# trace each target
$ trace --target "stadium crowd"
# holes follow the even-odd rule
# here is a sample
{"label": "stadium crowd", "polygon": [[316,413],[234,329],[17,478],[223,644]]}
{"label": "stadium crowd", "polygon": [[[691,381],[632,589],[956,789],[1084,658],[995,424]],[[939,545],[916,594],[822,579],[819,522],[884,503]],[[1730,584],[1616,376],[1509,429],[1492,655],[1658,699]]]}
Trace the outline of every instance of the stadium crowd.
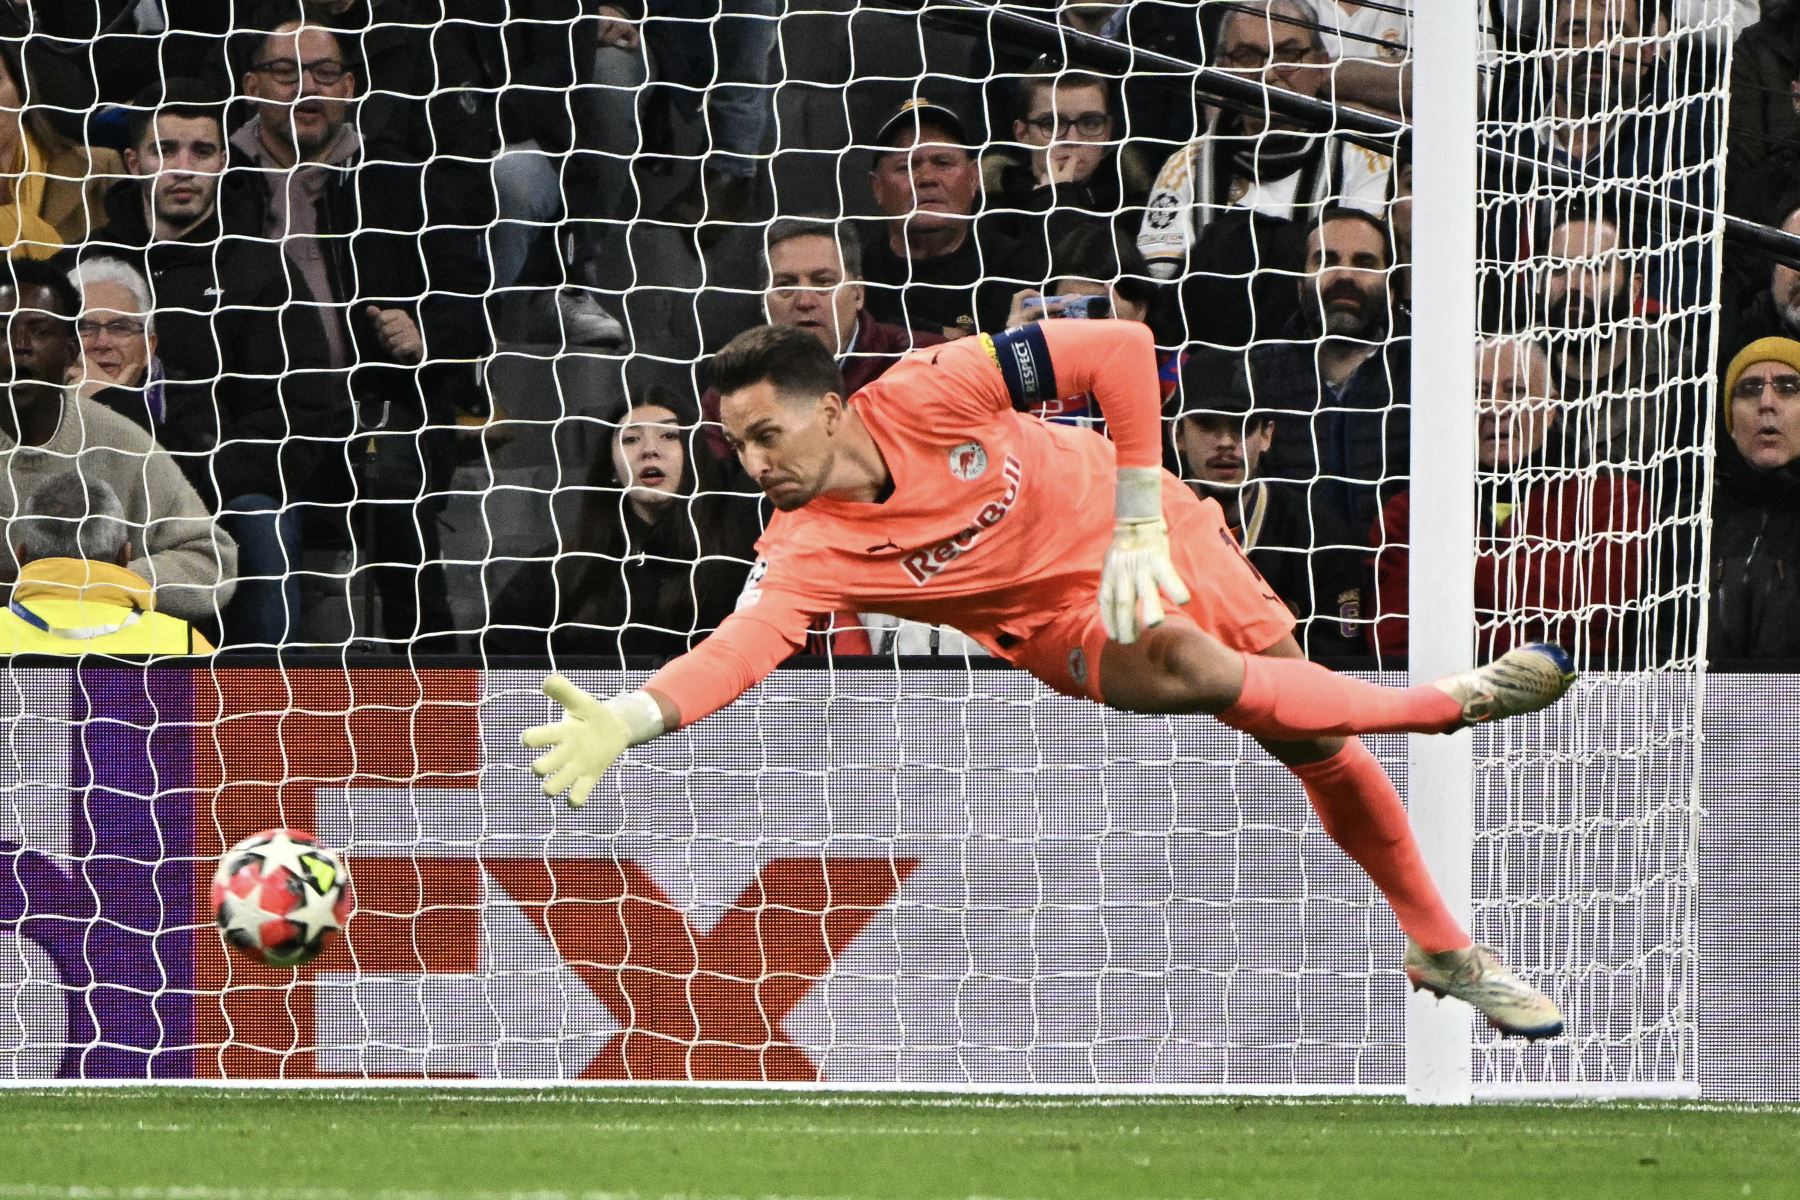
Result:
{"label": "stadium crowd", "polygon": [[[836,354],[853,391],[913,349],[1038,321],[1109,317],[1148,324],[1159,348],[1169,467],[1220,503],[1250,559],[1297,616],[1309,655],[1397,662],[1407,649],[1410,414],[1450,401],[1411,379],[1411,168],[1376,141],[1195,85],[1190,62],[1314,102],[1404,119],[1412,102],[1405,6],[1364,0],[1050,1],[999,3],[992,40],[917,37],[919,83],[905,83],[900,49],[883,87],[822,86],[801,107],[777,108],[784,75],[851,37],[848,0],[144,0],[0,3],[0,227],[12,268],[0,281],[12,370],[0,419],[13,649],[378,648],[665,659],[728,615],[749,575],[764,511],[720,433],[704,355],[760,320],[804,328]],[[1800,269],[1729,246],[1716,270],[1709,242],[1630,199],[1651,180],[1662,199],[1717,207],[1718,89],[1731,85],[1723,205],[1746,220],[1800,233],[1800,3],[1738,4],[1731,80],[1718,44],[1678,34],[1682,0],[1493,0],[1486,44],[1479,421],[1475,598],[1484,652],[1548,637],[1593,663],[1800,658]],[[520,552],[457,554],[446,515],[527,421],[509,418],[503,366],[517,356],[621,363],[616,386],[560,399],[563,422],[602,431],[577,443],[533,441],[556,494],[537,519],[501,532]],[[843,653],[969,653],[967,639],[872,614],[840,613],[808,648]],[[1709,565],[1698,560],[1711,380],[1719,397]],[[644,304],[673,292],[698,315],[691,345]],[[1576,170],[1609,187],[1528,187],[1519,167]],[[1088,395],[1044,406],[1043,419],[1101,424]],[[1707,647],[1691,581],[1711,567]],[[62,597],[60,635],[35,598]]]}

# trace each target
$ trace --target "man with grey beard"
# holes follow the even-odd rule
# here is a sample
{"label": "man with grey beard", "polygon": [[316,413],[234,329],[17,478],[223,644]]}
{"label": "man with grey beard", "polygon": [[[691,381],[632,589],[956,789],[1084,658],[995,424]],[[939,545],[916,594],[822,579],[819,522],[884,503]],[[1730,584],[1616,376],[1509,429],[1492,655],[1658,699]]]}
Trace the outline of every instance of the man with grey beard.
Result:
{"label": "man with grey beard", "polygon": [[1333,207],[1326,210],[1308,236],[1305,273],[1299,280],[1300,309],[1284,331],[1284,341],[1253,346],[1249,356],[1251,384],[1258,408],[1274,415],[1278,433],[1264,459],[1263,476],[1308,485],[1313,499],[1359,532],[1371,529],[1385,497],[1405,488],[1409,457],[1408,397],[1410,393],[1409,326],[1398,296],[1391,230],[1381,218],[1356,209]]}

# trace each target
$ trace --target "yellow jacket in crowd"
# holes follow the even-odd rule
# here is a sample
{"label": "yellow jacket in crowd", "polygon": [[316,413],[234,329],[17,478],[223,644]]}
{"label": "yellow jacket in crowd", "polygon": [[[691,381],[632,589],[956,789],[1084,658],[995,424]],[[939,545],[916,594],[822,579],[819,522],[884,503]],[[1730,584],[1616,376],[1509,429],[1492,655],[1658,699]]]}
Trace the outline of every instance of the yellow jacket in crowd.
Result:
{"label": "yellow jacket in crowd", "polygon": [[21,570],[5,612],[0,612],[0,654],[45,653],[49,654],[166,655],[207,654],[215,650],[208,640],[185,621],[156,611],[152,586],[135,572],[110,563],[70,558],[47,558],[30,561]]}

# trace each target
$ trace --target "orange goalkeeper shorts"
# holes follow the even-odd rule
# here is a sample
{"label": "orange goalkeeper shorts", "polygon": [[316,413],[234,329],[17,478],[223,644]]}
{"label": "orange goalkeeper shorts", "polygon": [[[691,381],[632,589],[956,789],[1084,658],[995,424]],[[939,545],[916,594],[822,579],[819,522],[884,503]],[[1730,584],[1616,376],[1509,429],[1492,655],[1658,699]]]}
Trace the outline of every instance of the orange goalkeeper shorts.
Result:
{"label": "orange goalkeeper shorts", "polygon": [[[1167,611],[1166,623],[1191,623],[1233,649],[1254,654],[1270,647],[1295,627],[1296,618],[1255,569],[1226,525],[1222,507],[1214,499],[1200,499],[1187,485],[1165,475],[1163,491],[1164,518],[1168,523],[1172,562],[1192,593],[1189,603]],[[1052,620],[1011,651],[1010,661],[1064,694],[1102,702],[1099,665],[1108,639],[1099,612],[1097,574],[1093,585],[1065,595]]]}

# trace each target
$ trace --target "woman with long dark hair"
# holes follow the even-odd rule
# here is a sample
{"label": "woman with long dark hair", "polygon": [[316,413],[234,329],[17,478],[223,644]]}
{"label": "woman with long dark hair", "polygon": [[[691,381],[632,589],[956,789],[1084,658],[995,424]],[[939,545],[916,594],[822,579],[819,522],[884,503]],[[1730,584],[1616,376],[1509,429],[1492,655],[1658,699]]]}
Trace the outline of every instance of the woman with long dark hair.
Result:
{"label": "woman with long dark hair", "polygon": [[667,391],[656,390],[621,414],[604,455],[597,455],[588,475],[574,528],[525,563],[494,601],[482,646],[490,653],[545,653],[662,660],[689,649],[732,611],[749,569],[760,524],[755,499],[719,492],[711,455],[692,453],[695,419],[692,408]]}

